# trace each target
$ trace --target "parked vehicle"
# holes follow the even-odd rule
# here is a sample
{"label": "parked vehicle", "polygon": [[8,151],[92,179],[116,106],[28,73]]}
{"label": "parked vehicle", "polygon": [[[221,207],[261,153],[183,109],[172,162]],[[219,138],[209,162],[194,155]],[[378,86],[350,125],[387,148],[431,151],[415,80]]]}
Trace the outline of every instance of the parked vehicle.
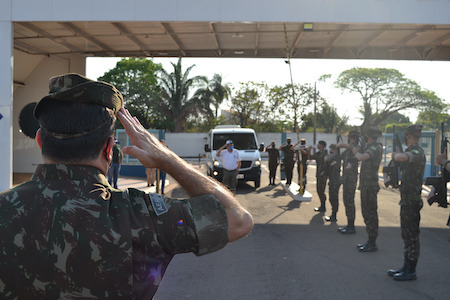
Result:
{"label": "parked vehicle", "polygon": [[205,149],[207,160],[207,174],[220,181],[222,181],[223,175],[223,169],[221,159],[216,157],[217,150],[224,145],[227,140],[232,140],[234,144],[234,148],[238,150],[241,161],[241,167],[238,176],[238,180],[245,181],[253,181],[256,189],[260,186],[261,178],[261,158],[260,151],[264,151],[264,145],[262,144],[258,147],[258,141],[254,130],[250,128],[242,128],[238,125],[218,125],[209,132],[207,144],[205,144]]}

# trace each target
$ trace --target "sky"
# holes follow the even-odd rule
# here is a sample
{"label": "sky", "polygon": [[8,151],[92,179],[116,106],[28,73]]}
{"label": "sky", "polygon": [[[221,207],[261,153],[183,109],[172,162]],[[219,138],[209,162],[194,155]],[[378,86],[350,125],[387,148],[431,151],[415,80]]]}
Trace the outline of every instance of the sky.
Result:
{"label": "sky", "polygon": [[[343,60],[321,59],[291,59],[292,76],[294,83],[304,84],[306,83],[315,84],[322,95],[336,108],[339,116],[349,116],[349,125],[360,125],[362,121],[358,109],[362,102],[358,95],[345,93],[333,87],[333,83],[341,72],[355,67],[374,68],[386,68],[395,69],[404,74],[406,78],[416,81],[421,87],[435,92],[437,96],[443,99],[450,104],[450,62],[434,61],[398,61],[376,60]],[[237,86],[241,82],[265,82],[269,85],[284,85],[291,82],[288,64],[282,58],[272,59],[240,58],[183,58],[182,65],[185,70],[188,66],[195,65],[190,74],[193,76],[202,75],[212,78],[215,73],[221,74],[224,82]],[[86,74],[88,78],[96,79],[115,66],[121,58],[106,58],[88,57],[86,68]],[[171,71],[172,67],[170,62],[176,63],[179,58],[154,58],[155,63],[161,63],[166,70]],[[325,83],[317,81],[323,73],[333,75]],[[417,112],[410,111],[402,113],[409,116],[412,122],[417,119]]]}

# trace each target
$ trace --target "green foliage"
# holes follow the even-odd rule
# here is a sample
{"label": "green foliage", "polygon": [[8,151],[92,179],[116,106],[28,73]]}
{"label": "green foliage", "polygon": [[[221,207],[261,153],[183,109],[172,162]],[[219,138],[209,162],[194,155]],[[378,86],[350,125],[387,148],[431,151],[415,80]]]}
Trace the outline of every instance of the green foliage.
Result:
{"label": "green foliage", "polygon": [[166,128],[174,132],[184,132],[188,117],[197,116],[201,113],[205,113],[205,108],[208,108],[209,102],[205,105],[205,98],[196,95],[192,96],[192,89],[200,85],[204,86],[207,82],[206,78],[202,76],[189,77],[189,73],[195,65],[189,67],[183,72],[180,58],[177,63],[171,63],[174,70],[170,73],[163,69],[158,72],[158,80],[159,88],[152,96],[152,102],[153,106],[166,122],[169,121],[173,122],[173,126]]}
{"label": "green foliage", "polygon": [[158,90],[156,73],[163,68],[160,64],[155,64],[152,60],[144,58],[125,58],[116,63],[116,67],[110,70],[103,75],[98,80],[107,82],[112,84],[123,94],[126,108],[130,111],[130,113],[138,118],[144,127],[149,128],[156,128],[158,123],[163,121],[153,112],[152,105],[151,95]]}
{"label": "green foliage", "polygon": [[263,123],[267,114],[267,109],[265,105],[264,96],[265,92],[267,89],[265,83],[257,83],[250,81],[249,82],[240,84],[239,88],[231,99],[231,109],[233,113],[234,122],[242,127],[247,127],[251,125]]}
{"label": "green foliage", "polygon": [[415,82],[405,78],[403,74],[394,69],[377,68],[373,69],[365,68],[352,68],[341,73],[334,84],[343,91],[347,91],[353,93],[357,93],[361,97],[362,103],[360,110],[363,116],[363,131],[369,126],[377,126],[393,114],[408,109],[412,109],[432,111],[440,111],[445,105],[442,99],[438,98],[434,92],[424,90]]}
{"label": "green foliage", "polygon": [[389,124],[411,124],[411,122],[408,116],[403,115],[398,112],[395,112],[388,117],[379,124],[378,126],[383,132],[383,128],[384,128]]}
{"label": "green foliage", "polygon": [[443,122],[447,124],[450,124],[450,115],[446,113],[442,112],[432,112],[422,111],[424,112],[420,112],[417,119],[417,123],[423,125],[424,129],[431,130],[440,129],[441,127],[441,123]]}
{"label": "green foliage", "polygon": [[392,124],[388,124],[384,127],[384,131],[382,128],[381,130],[386,133],[393,133],[393,126],[395,126],[396,133],[399,133],[404,131],[408,126],[412,125],[412,123],[390,123]]}

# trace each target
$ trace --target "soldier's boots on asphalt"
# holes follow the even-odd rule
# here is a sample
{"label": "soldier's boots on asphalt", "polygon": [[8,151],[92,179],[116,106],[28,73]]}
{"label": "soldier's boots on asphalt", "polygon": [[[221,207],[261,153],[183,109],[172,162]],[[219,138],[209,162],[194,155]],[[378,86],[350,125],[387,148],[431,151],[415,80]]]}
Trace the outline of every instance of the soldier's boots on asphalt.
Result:
{"label": "soldier's boots on asphalt", "polygon": [[[392,275],[394,280],[399,281],[403,281],[416,280],[416,275],[415,268],[416,270],[417,261],[413,260],[405,259],[405,263],[403,267],[403,268],[394,271],[394,270],[389,270],[388,273],[391,277]],[[397,272],[397,273],[390,275],[390,272],[391,271]]]}
{"label": "soldier's boots on asphalt", "polygon": [[360,252],[370,252],[377,251],[377,247],[375,241],[373,241],[369,239],[369,241],[363,244],[357,244],[357,247]]}
{"label": "soldier's boots on asphalt", "polygon": [[337,220],[336,215],[337,214],[333,212],[331,216],[326,216],[324,217],[326,221],[331,222],[336,222]]}
{"label": "soldier's boots on asphalt", "polygon": [[344,227],[339,227],[338,230],[340,232],[343,234],[352,234],[356,233],[355,227],[353,226],[348,225]]}
{"label": "soldier's boots on asphalt", "polygon": [[389,269],[387,272],[388,275],[392,277],[396,274],[401,273],[403,272],[407,263],[407,259],[405,256],[404,261],[404,263],[402,267],[397,269]]}
{"label": "soldier's boots on asphalt", "polygon": [[315,206],[314,211],[319,212],[325,212],[326,210],[324,206],[319,206],[321,207],[316,207]]}

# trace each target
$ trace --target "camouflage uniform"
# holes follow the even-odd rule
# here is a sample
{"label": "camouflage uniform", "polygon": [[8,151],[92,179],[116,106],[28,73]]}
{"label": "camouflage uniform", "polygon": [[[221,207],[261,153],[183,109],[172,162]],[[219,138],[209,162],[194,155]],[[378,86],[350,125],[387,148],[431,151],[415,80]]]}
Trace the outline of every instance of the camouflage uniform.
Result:
{"label": "camouflage uniform", "polygon": [[324,160],[325,156],[327,156],[328,152],[325,148],[321,151],[317,151],[317,152],[313,154],[312,158],[315,159],[316,163],[316,190],[320,200],[321,206],[321,208],[325,209],[326,197],[325,190],[327,182],[327,175],[326,166]]}
{"label": "camouflage uniform", "polygon": [[[303,186],[304,190],[306,190],[307,176],[306,177],[307,171],[307,154],[305,154],[304,150],[300,149],[295,151],[296,152],[297,160],[298,183],[298,184]],[[300,182],[300,181],[301,176],[303,180],[303,182]]]}
{"label": "camouflage uniform", "polygon": [[[341,168],[341,161],[338,154],[330,154],[327,158],[329,184],[329,199],[332,209],[332,217],[336,218],[337,213],[339,204],[339,190],[341,183],[341,178],[340,174]],[[330,147],[331,148],[332,144]]]}
{"label": "camouflage uniform", "polygon": [[400,212],[401,228],[401,234],[404,241],[404,254],[405,258],[414,261],[418,261],[420,250],[419,235],[420,231],[419,227],[420,219],[420,211],[423,206],[423,203],[421,195],[422,187],[422,182],[424,174],[426,159],[423,149],[418,144],[414,144],[406,149],[404,153],[408,155],[409,161],[401,163],[401,184],[400,188],[401,198],[400,202],[401,208]]}
{"label": "camouflage uniform", "polygon": [[[343,161],[343,174],[342,178],[343,188],[343,199],[345,210],[349,225],[354,225],[355,215],[355,202],[354,200],[358,174],[358,161],[351,149],[346,150],[342,153]],[[349,163],[352,167],[348,168],[347,167]]]}
{"label": "camouflage uniform", "polygon": [[271,148],[267,148],[266,151],[268,153],[269,159],[268,163],[269,167],[269,179],[271,184],[275,184],[276,172],[279,163],[280,155],[278,149],[274,147],[269,147]]}
{"label": "camouflage uniform", "polygon": [[164,198],[156,194],[147,194],[136,189],[118,190],[112,188],[99,170],[92,166],[62,165],[39,165],[30,181],[0,194],[0,299],[7,299],[83,299],[100,298],[149,299],[153,297],[171,259],[176,253],[193,252],[199,256],[220,249],[227,243],[227,221],[224,208],[214,196],[206,195],[183,200]]}
{"label": "camouflage uniform", "polygon": [[364,153],[369,154],[370,158],[361,163],[360,181],[361,201],[361,209],[369,239],[369,243],[375,244],[376,239],[378,235],[378,226],[377,203],[377,194],[380,189],[378,181],[378,171],[382,156],[382,144],[375,142],[367,145],[367,148]]}
{"label": "camouflage uniform", "polygon": [[284,146],[280,150],[284,152],[284,155],[283,162],[286,175],[286,184],[291,184],[292,179],[293,175],[293,170],[295,162],[294,159],[294,151],[291,150],[292,144],[288,144]]}

